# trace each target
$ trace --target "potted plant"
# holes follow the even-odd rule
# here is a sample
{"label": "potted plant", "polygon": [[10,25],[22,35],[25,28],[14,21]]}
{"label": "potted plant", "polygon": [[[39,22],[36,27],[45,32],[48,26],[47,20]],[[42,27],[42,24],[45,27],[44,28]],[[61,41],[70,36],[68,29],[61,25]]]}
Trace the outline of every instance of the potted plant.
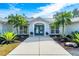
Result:
{"label": "potted plant", "polygon": [[33,35],[33,32],[30,32],[31,35]]}
{"label": "potted plant", "polygon": [[47,35],[50,33],[46,32],[46,36]]}

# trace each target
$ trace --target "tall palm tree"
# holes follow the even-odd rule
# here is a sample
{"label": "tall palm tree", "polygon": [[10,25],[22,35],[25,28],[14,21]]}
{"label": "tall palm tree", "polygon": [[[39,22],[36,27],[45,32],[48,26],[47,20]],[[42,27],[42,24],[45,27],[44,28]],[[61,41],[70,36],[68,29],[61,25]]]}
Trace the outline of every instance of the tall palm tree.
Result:
{"label": "tall palm tree", "polygon": [[7,17],[8,19],[8,23],[12,25],[14,25],[15,21],[15,16],[12,14]]}
{"label": "tall palm tree", "polygon": [[67,11],[60,13],[54,17],[55,19],[55,23],[54,21],[51,25],[55,28],[61,26],[62,26],[62,34],[64,37],[64,31],[65,25],[71,24],[72,13],[70,12],[65,12]]}
{"label": "tall palm tree", "polygon": [[12,14],[10,15],[7,17],[6,17],[8,20],[7,24],[8,22],[9,25],[9,31],[12,31],[12,27],[14,27],[15,22],[16,24],[15,20],[15,16]]}
{"label": "tall palm tree", "polygon": [[17,15],[19,14],[14,15],[12,14],[8,16],[8,24],[10,24],[17,28],[17,34],[18,32],[18,27],[21,27],[28,26],[28,22],[24,16],[22,15]]}
{"label": "tall palm tree", "polygon": [[[15,26],[16,27],[18,28],[19,26],[19,28],[28,27],[28,22],[24,16],[20,15],[17,15],[16,13],[16,17],[17,21],[15,22],[17,22]],[[17,30],[18,30],[18,29],[17,28]],[[27,29],[26,28],[26,30],[27,30]]]}

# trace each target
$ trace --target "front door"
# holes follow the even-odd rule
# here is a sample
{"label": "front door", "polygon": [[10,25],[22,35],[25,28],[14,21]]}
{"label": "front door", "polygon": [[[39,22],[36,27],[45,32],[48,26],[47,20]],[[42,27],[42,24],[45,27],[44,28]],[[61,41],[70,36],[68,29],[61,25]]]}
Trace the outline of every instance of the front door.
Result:
{"label": "front door", "polygon": [[35,26],[34,31],[35,35],[44,35],[44,25],[42,24],[35,24]]}

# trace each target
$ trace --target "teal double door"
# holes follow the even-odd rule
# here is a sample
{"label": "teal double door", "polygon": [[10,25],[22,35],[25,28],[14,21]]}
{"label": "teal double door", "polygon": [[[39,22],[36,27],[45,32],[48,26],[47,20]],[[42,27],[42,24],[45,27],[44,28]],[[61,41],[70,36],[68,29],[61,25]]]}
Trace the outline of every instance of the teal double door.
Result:
{"label": "teal double door", "polygon": [[44,35],[44,25],[42,24],[35,24],[34,30],[34,34],[37,35]]}

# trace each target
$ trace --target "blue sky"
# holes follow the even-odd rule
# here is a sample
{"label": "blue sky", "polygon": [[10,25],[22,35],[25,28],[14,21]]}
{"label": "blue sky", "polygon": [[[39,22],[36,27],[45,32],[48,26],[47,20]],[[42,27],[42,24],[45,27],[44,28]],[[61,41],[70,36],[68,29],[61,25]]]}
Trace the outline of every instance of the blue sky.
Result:
{"label": "blue sky", "polygon": [[53,14],[56,12],[66,11],[70,11],[76,8],[79,8],[79,3],[0,3],[0,17],[6,17],[11,14],[24,14],[28,17],[45,17],[52,18]]}

